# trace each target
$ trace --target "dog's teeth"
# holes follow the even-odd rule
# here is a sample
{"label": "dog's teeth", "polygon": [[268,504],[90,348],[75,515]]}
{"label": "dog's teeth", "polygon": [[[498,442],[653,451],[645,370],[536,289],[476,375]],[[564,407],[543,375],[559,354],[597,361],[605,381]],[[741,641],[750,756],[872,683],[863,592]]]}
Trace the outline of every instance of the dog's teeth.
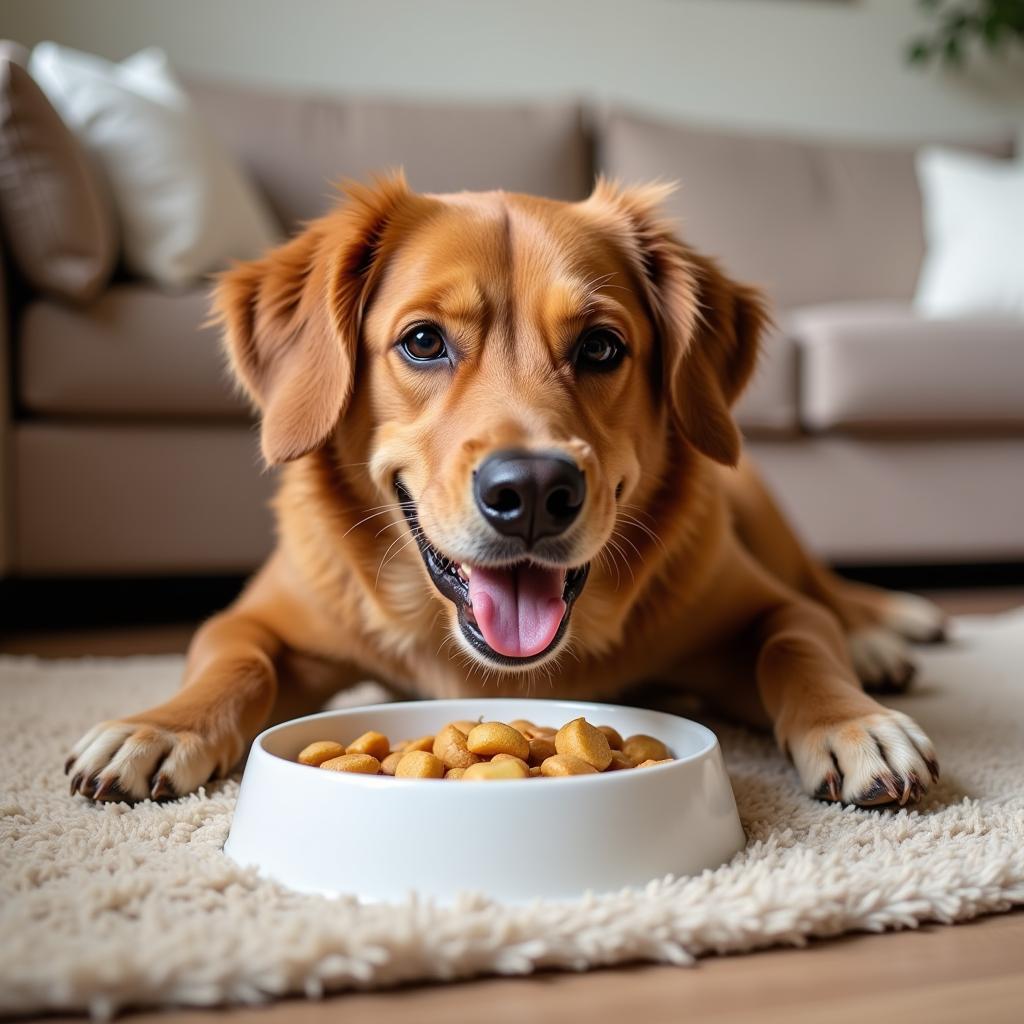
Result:
{"label": "dog's teeth", "polygon": [[465,579],[469,582],[472,572],[470,565],[461,565],[460,568],[460,573],[463,577]]}

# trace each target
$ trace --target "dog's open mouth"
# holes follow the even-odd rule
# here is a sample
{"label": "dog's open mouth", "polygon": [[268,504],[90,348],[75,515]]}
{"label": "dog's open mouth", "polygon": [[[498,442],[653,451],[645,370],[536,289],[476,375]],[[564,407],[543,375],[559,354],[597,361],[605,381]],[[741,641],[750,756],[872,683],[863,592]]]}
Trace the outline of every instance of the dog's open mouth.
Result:
{"label": "dog's open mouth", "polygon": [[525,559],[498,566],[473,565],[453,561],[430,543],[420,526],[414,501],[401,483],[396,481],[396,491],[428,572],[438,591],[456,606],[460,628],[473,649],[490,661],[509,666],[521,666],[541,660],[558,645],[567,627],[573,604],[583,590],[589,571],[589,563],[579,567],[552,567]]}

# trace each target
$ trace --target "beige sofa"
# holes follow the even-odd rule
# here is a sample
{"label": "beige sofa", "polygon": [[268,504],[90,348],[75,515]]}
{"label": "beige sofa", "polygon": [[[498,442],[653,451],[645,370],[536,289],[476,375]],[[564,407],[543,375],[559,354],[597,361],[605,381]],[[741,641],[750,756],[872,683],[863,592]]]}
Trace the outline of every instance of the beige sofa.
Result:
{"label": "beige sofa", "polygon": [[[317,214],[329,201],[329,181],[401,164],[417,189],[506,188],[570,199],[585,196],[596,170],[629,180],[680,178],[684,186],[672,202],[686,237],[740,275],[764,284],[776,300],[778,328],[769,339],[762,366],[738,413],[751,450],[805,536],[827,558],[849,564],[1022,560],[1024,548],[1024,324],[1016,321],[922,322],[909,303],[923,252],[920,205],[910,147],[845,146],[720,134],[646,120],[623,111],[592,111],[570,103],[485,106],[301,98],[193,82],[193,95],[213,129],[243,161],[285,229]],[[201,326],[207,307],[203,289],[173,295],[121,278],[83,309],[35,297],[8,271],[3,297],[2,421],[2,572],[11,576],[235,573],[252,569],[273,543],[267,501],[275,481],[260,469],[252,419],[224,378],[216,334]]]}

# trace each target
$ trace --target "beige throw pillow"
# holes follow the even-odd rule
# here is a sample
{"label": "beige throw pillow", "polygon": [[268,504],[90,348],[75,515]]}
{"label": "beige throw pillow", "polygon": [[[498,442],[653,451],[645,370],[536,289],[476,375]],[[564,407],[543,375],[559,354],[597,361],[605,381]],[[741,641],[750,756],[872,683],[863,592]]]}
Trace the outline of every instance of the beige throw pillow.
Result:
{"label": "beige throw pillow", "polygon": [[231,261],[256,257],[280,240],[280,230],[240,164],[202,120],[161,49],[148,47],[118,64],[52,43],[39,43],[33,51],[29,67],[36,81],[104,170],[120,226],[125,266],[133,273],[171,288],[190,286],[209,273],[225,268]]}
{"label": "beige throw pillow", "polygon": [[110,201],[84,150],[25,68],[28,53],[15,44],[0,41],[0,223],[12,258],[29,284],[40,291],[65,300],[87,302],[108,284],[118,253],[116,223]]}

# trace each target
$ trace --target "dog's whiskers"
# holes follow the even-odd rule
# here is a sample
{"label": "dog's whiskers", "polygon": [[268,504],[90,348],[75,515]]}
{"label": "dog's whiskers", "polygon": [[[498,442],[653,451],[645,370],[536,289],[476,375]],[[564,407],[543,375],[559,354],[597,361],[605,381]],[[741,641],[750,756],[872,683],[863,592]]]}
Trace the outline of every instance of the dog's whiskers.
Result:
{"label": "dog's whiskers", "polygon": [[612,532],[612,536],[617,538],[630,546],[636,554],[639,561],[643,561],[643,556],[637,547],[630,538],[625,535],[622,531],[616,528]]}
{"label": "dog's whiskers", "polygon": [[386,551],[379,564],[374,584],[374,590],[376,591],[380,578],[382,572],[387,566],[392,561],[412,544],[416,542],[417,538],[415,533],[406,540],[406,542],[389,559],[388,556],[392,549],[403,539],[401,535],[393,541]]}
{"label": "dog's whiskers", "polygon": [[612,535],[607,542],[607,546],[621,558],[624,566],[630,574],[631,581],[635,585],[636,580],[628,558],[625,552]]}
{"label": "dog's whiskers", "polygon": [[660,536],[654,531],[628,513],[620,511],[619,516],[627,523],[640,531],[649,537],[665,551],[668,551]]}
{"label": "dog's whiskers", "polygon": [[372,513],[354,523],[342,536],[341,540],[348,536],[353,530],[372,519],[401,509],[401,504],[394,503],[389,505],[373,507],[379,511],[372,511],[372,509],[363,509]]}
{"label": "dog's whiskers", "polygon": [[606,573],[609,571],[609,566],[614,569],[615,575],[615,589],[619,589],[620,583],[620,577],[618,567],[616,563],[604,549],[600,549],[597,556],[600,563]]}

